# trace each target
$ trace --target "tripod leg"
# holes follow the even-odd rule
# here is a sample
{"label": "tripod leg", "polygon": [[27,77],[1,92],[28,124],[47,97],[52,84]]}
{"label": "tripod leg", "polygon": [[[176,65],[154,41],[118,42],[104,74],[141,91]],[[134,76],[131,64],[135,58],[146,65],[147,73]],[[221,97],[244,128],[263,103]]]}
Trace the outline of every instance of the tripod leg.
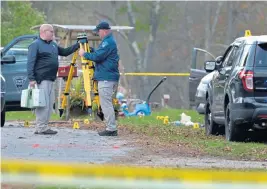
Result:
{"label": "tripod leg", "polygon": [[70,65],[70,69],[69,71],[67,80],[65,88],[63,95],[62,103],[61,104],[61,108],[59,109],[60,117],[63,115],[64,110],[66,107],[67,101],[67,97],[69,94],[70,87],[72,78],[73,78],[74,68],[76,60],[78,55],[78,51],[76,51],[73,56],[72,59],[72,63]]}
{"label": "tripod leg", "polygon": [[[98,88],[97,83],[93,78],[94,74],[94,67],[95,69],[93,62],[82,57],[81,56],[83,75],[84,84],[84,88],[86,95],[85,102],[86,106],[88,109],[87,110],[90,116],[93,114],[92,110],[94,111],[101,112],[100,103],[98,92]],[[80,42],[80,48],[83,48],[85,52],[90,52],[90,49],[88,41],[86,34],[83,33],[78,36],[78,38]],[[94,94],[94,97],[92,98],[91,94]]]}
{"label": "tripod leg", "polygon": [[[85,59],[82,57],[81,56],[82,64],[83,75],[84,83],[84,88],[86,95],[86,105],[88,108],[88,112],[91,116],[92,105],[91,92],[91,76],[89,68],[89,63],[90,61]],[[87,43],[82,44],[84,45],[80,44],[80,48],[82,48],[86,51],[84,52],[88,52],[88,48]]]}

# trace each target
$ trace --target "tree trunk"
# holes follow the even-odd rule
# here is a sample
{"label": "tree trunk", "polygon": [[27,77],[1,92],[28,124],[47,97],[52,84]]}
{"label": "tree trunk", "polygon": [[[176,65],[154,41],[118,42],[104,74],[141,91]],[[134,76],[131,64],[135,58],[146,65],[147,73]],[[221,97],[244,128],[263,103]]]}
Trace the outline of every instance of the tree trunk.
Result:
{"label": "tree trunk", "polygon": [[[206,4],[205,19],[206,22],[205,27],[205,50],[209,51],[210,49],[210,43],[211,37],[210,39],[211,31],[211,26],[210,22],[211,23],[210,19],[211,15],[211,6],[210,2],[205,2]],[[210,58],[208,54],[205,54],[205,61],[208,60],[210,59],[208,58]]]}
{"label": "tree trunk", "polygon": [[[143,63],[143,71],[146,72],[147,72],[147,66],[150,61],[152,58],[153,49],[155,41],[159,23],[160,11],[161,6],[160,4],[160,0],[154,2],[150,12],[150,24],[149,28],[150,28],[149,36],[145,52]],[[143,79],[144,84],[144,88],[143,90],[145,94],[143,95],[147,95],[149,91],[148,92],[147,86],[150,86],[150,83],[148,83],[148,79],[147,76],[144,76]]]}
{"label": "tree trunk", "polygon": [[227,2],[228,6],[228,27],[226,39],[228,45],[229,44],[232,42],[232,37],[233,33],[232,35],[233,27],[233,2]]}

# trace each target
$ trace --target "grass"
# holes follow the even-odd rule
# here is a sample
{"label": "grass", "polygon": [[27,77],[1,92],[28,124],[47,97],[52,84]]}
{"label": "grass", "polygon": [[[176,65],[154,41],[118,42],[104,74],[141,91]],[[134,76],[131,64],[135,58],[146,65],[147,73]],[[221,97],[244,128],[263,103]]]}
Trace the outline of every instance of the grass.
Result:
{"label": "grass", "polygon": [[[197,112],[190,110],[168,109],[157,112],[153,112],[151,116],[141,117],[137,117],[123,118],[119,120],[119,124],[131,130],[136,133],[141,134],[152,137],[157,140],[166,144],[171,143],[178,144],[186,147],[193,152],[198,151],[206,155],[218,157],[225,157],[235,159],[260,160],[267,160],[267,148],[266,144],[253,142],[240,143],[234,142],[227,142],[223,136],[206,136],[203,128],[195,129],[190,126],[186,126],[164,125],[162,120],[157,120],[156,117],[159,116],[169,116],[171,122],[172,121],[181,120],[180,114],[184,112],[187,115],[191,116],[191,121],[201,123],[203,123],[203,115],[199,115]],[[26,120],[31,121],[35,119],[35,116],[30,112],[7,112],[6,120]],[[59,116],[54,114],[51,120],[60,120]]]}
{"label": "grass", "polygon": [[[12,111],[10,112],[6,112],[6,121],[34,121],[35,119],[35,115],[30,111]],[[59,116],[56,114],[52,114],[51,119],[52,120],[61,120]]]}
{"label": "grass", "polygon": [[163,142],[180,144],[188,147],[193,150],[200,151],[207,155],[218,157],[225,157],[235,159],[260,160],[267,160],[267,145],[262,143],[250,142],[243,143],[233,142],[227,142],[224,136],[206,136],[204,128],[194,129],[193,127],[185,126],[164,125],[162,122],[156,119],[157,116],[170,116],[171,121],[180,120],[180,114],[183,112],[191,116],[191,121],[196,122],[203,123],[203,116],[194,111],[190,110],[185,110],[169,109],[159,112],[155,112],[149,117],[142,117],[144,118],[135,117],[127,118],[120,121],[121,124],[126,125],[136,132],[138,133],[142,133],[149,136],[157,138]]}
{"label": "grass", "polygon": [[[34,114],[30,111],[14,111],[12,112],[6,112],[6,121],[35,121],[35,114]],[[64,116],[63,118],[64,114],[61,119],[58,114],[57,116],[57,114],[52,114],[51,119],[49,120],[54,121],[60,121],[60,120],[64,121]],[[82,119],[87,117],[86,115],[82,115],[78,117],[76,118],[78,119]],[[73,118],[72,116],[71,118]]]}

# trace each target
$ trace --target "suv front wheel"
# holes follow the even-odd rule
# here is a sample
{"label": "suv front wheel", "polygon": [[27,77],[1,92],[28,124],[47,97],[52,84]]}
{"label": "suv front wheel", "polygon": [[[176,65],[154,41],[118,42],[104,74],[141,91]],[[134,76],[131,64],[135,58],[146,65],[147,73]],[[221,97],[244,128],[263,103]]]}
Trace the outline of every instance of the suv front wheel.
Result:
{"label": "suv front wheel", "polygon": [[239,129],[231,118],[231,116],[230,103],[228,103],[226,108],[225,115],[225,136],[227,141],[243,141],[245,138],[244,134],[246,134],[240,129]]}
{"label": "suv front wheel", "polygon": [[210,135],[214,135],[221,134],[219,125],[218,124],[214,122],[213,118],[213,114],[211,110],[211,104],[209,98],[207,98],[205,108],[205,131],[207,136]]}
{"label": "suv front wheel", "polygon": [[3,127],[5,123],[5,108],[4,106],[3,111],[1,111],[1,127]]}

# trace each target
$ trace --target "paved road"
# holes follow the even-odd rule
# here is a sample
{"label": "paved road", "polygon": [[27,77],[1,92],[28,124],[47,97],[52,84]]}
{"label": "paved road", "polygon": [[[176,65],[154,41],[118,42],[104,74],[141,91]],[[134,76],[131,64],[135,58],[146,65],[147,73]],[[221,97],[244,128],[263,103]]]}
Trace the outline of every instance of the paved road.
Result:
{"label": "paved road", "polygon": [[11,123],[7,123],[5,127],[1,128],[1,154],[2,158],[9,158],[31,160],[39,160],[68,161],[77,162],[100,163],[106,163],[111,161],[113,157],[124,156],[133,149],[125,146],[126,142],[117,137],[99,137],[96,131],[81,130],[77,130],[66,128],[56,128],[59,132],[57,135],[53,136],[34,135],[34,128],[26,128],[18,124]]}

